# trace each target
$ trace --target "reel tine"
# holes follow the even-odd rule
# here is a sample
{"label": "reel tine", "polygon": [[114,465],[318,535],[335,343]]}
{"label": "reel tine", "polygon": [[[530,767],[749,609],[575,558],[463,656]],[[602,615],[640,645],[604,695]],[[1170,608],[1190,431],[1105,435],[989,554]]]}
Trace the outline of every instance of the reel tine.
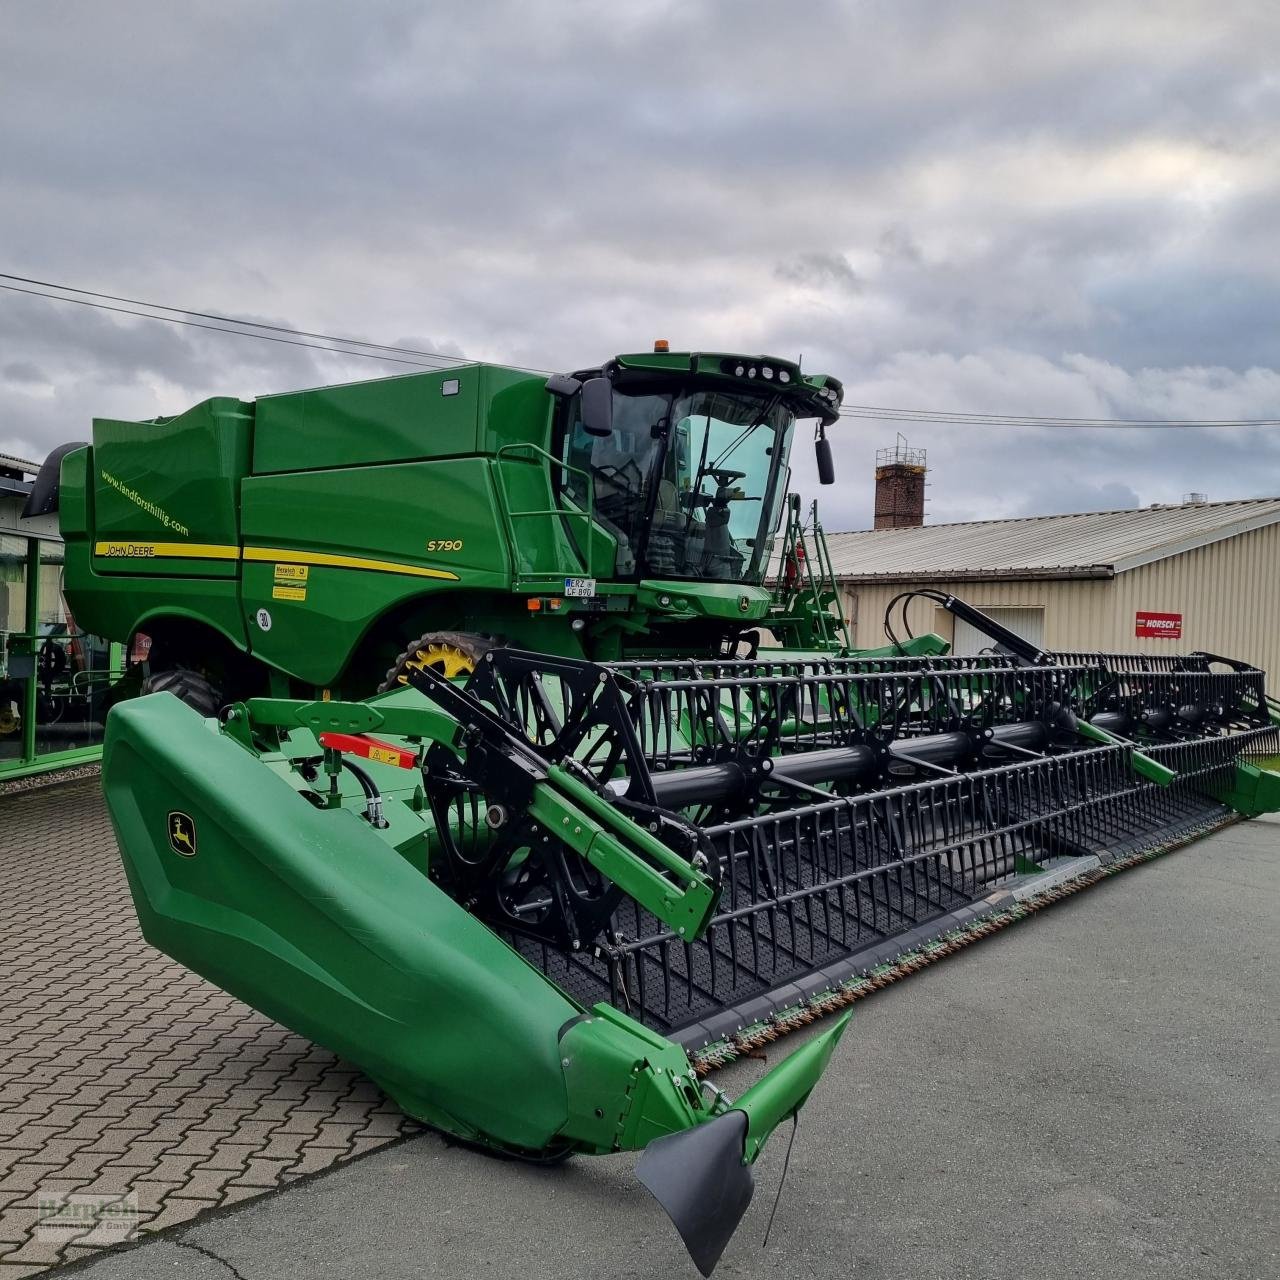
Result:
{"label": "reel tine", "polygon": [[[595,953],[585,946],[568,961],[542,939],[550,974],[585,1004],[608,999],[656,1029],[704,1041],[772,1016],[779,1006],[895,956],[908,939],[978,904],[992,889],[1050,859],[1094,855],[1106,862],[1175,840],[1224,812],[1205,792],[1226,785],[1240,756],[1280,750],[1280,729],[1269,720],[1261,673],[1245,666],[1139,655],[1063,654],[1050,666],[1026,666],[1011,657],[859,658],[628,662],[603,665],[556,660],[550,679],[545,656],[496,654],[491,664],[505,685],[499,706],[532,708],[548,752],[572,754],[609,801],[668,840],[675,829],[690,831],[720,874],[720,902],[703,937],[681,937],[623,896],[609,921],[580,907],[578,926],[604,929]],[[1136,749],[1178,775],[1166,790],[1134,774]],[[1104,730],[1102,744],[1080,736],[1080,716]],[[535,948],[513,928],[506,935],[531,959]]]}

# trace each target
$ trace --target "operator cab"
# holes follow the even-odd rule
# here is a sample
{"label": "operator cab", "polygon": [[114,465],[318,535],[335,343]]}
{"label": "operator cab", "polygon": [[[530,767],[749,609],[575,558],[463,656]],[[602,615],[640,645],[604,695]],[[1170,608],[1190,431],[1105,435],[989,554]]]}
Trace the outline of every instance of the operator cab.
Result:
{"label": "operator cab", "polygon": [[547,388],[562,397],[558,435],[559,453],[565,464],[561,491],[611,532],[618,541],[617,576],[760,583],[765,574],[790,475],[788,460],[796,419],[817,417],[819,438],[838,415],[840,388],[831,378],[805,378],[794,364],[770,358],[656,352],[653,356],[619,357],[602,369],[552,379]]}

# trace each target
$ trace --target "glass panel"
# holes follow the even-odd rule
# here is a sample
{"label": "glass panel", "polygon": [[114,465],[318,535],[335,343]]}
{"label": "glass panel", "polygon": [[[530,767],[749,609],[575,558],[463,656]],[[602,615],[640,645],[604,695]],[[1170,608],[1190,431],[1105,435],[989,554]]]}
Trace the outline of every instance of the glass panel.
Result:
{"label": "glass panel", "polygon": [[784,474],[781,468],[793,423],[792,411],[780,404],[771,407],[758,397],[701,391],[677,398],[673,409],[671,438],[657,498],[648,547],[649,571],[660,575],[728,581],[753,580],[764,560],[779,508],[773,494]]}
{"label": "glass panel", "polygon": [[[656,577],[760,582],[781,512],[786,473],[784,464],[794,423],[794,412],[777,397],[699,389],[677,394],[614,393],[612,434],[602,439],[582,430],[578,397],[571,402],[564,428],[564,460],[590,478],[596,519],[618,539],[617,575],[628,577],[640,562],[643,574]],[[586,506],[585,477],[574,474],[565,477],[562,490],[581,506]]]}
{"label": "glass panel", "polygon": [[27,539],[0,533],[0,634],[19,633],[25,631]]}
{"label": "glass panel", "polygon": [[16,648],[12,638],[26,630],[26,584],[27,542],[25,538],[0,534],[0,762],[19,758],[22,752],[21,711],[24,696],[23,683],[10,673],[11,656]]}
{"label": "glass panel", "polygon": [[69,612],[63,595],[63,545],[45,541],[41,546],[40,593],[36,671],[37,681],[36,749],[38,755],[101,744],[110,679],[108,642],[80,631]]}
{"label": "glass panel", "polygon": [[[613,432],[607,437],[592,437],[581,427],[579,398],[575,398],[567,435],[567,463],[592,476],[595,518],[615,536],[619,544],[617,572],[625,577],[633,571],[646,521],[654,472],[662,450],[660,427],[666,417],[671,398],[661,395],[614,395]],[[571,474],[566,481],[566,490],[581,506],[585,506],[582,477]]]}

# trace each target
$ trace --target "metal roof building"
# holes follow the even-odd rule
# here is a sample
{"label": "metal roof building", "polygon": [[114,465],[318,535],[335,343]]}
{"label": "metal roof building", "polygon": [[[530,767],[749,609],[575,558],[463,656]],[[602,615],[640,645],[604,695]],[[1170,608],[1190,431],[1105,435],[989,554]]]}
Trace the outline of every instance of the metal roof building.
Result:
{"label": "metal roof building", "polygon": [[[884,611],[894,595],[916,586],[951,592],[991,612],[1014,630],[1049,648],[1167,652],[1197,648],[1250,660],[1270,670],[1280,670],[1280,497],[1224,502],[1200,502],[1124,510],[938,525],[827,535],[833,567],[859,647],[882,645]],[[935,630],[951,641],[956,652],[976,652],[988,642],[926,599],[911,600],[907,620],[912,632]]]}

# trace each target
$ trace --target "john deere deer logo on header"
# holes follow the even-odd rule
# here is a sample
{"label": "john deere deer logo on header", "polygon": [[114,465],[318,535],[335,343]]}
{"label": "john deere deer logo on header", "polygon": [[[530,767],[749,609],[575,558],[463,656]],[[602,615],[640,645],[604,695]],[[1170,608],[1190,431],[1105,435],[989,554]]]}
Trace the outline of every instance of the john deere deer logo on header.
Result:
{"label": "john deere deer logo on header", "polygon": [[170,811],[167,820],[169,843],[174,852],[185,857],[194,857],[196,853],[196,828],[193,819],[186,813],[179,811]]}

